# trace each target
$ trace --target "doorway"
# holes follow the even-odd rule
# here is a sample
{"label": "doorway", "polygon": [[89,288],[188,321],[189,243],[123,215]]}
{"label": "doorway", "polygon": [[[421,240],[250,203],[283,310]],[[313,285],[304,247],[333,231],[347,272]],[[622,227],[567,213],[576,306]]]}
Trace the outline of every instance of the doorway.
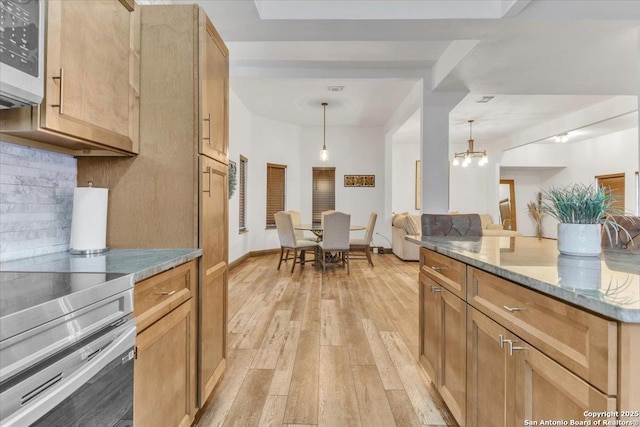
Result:
{"label": "doorway", "polygon": [[625,173],[619,173],[617,174],[613,174],[596,176],[597,183],[600,188],[605,188],[613,200],[611,207],[619,212],[625,212]]}
{"label": "doorway", "polygon": [[499,223],[502,224],[504,229],[515,231],[517,230],[515,193],[515,183],[513,179],[500,179],[499,198],[499,215],[500,213]]}

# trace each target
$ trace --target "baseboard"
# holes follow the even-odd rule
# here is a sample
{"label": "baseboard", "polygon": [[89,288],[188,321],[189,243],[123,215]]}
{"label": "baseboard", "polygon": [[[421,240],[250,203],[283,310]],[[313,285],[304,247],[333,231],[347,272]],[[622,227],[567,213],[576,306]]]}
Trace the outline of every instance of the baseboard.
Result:
{"label": "baseboard", "polygon": [[275,254],[279,253],[280,248],[275,248],[273,249],[269,249],[254,251],[249,252],[243,255],[229,264],[229,271],[230,271],[242,264],[250,258],[252,257],[268,255]]}

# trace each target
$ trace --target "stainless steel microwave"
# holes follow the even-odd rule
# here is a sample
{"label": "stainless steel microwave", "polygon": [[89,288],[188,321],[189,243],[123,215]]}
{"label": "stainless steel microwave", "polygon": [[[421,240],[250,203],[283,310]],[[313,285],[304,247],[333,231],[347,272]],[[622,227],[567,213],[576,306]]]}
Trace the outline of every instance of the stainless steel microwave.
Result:
{"label": "stainless steel microwave", "polygon": [[44,30],[45,0],[1,0],[0,5],[0,108],[11,108],[29,105],[38,104],[42,101],[44,89]]}

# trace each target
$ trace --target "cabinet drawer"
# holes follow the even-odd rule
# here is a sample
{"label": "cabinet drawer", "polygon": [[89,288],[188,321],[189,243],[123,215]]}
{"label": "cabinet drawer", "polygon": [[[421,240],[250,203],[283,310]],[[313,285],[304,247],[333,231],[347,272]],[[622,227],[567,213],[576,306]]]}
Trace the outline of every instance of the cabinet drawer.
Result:
{"label": "cabinet drawer", "polygon": [[151,277],[135,284],[134,289],[134,314],[139,332],[143,330],[181,304],[191,298],[192,294],[192,288],[195,284],[196,265],[194,260],[170,270]]}
{"label": "cabinet drawer", "polygon": [[422,272],[432,277],[454,294],[462,299],[466,299],[466,266],[465,264],[443,255],[421,247],[421,272]]}
{"label": "cabinet drawer", "polygon": [[539,349],[550,357],[602,391],[610,395],[615,395],[617,386],[617,332],[616,323],[605,319],[477,269],[469,267],[469,303],[474,307]]}

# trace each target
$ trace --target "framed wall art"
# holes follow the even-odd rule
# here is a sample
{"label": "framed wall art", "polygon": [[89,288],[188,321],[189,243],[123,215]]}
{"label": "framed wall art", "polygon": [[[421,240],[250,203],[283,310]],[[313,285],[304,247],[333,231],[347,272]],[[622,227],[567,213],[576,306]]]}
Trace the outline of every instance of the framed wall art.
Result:
{"label": "framed wall art", "polygon": [[375,175],[344,175],[344,187],[375,187]]}

